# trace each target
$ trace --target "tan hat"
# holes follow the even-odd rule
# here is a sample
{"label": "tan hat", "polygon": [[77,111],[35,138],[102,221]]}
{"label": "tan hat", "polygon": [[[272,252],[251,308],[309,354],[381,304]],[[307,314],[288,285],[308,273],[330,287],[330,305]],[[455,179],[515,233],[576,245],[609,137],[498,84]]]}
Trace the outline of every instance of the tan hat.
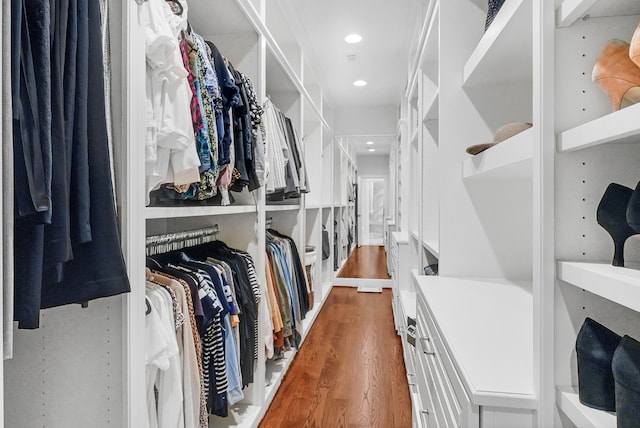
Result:
{"label": "tan hat", "polygon": [[473,145],[467,148],[466,152],[473,155],[478,154],[487,149],[516,135],[532,127],[532,123],[526,122],[514,122],[516,123],[511,123],[501,126],[495,133],[493,142]]}

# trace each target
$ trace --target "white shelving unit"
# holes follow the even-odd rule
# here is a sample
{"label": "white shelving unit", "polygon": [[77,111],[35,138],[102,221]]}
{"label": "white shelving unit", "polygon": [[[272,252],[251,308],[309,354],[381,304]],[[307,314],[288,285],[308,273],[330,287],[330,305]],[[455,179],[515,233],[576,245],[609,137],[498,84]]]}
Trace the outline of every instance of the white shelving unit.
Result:
{"label": "white shelving unit", "polygon": [[[251,78],[259,99],[263,102],[268,97],[291,120],[302,142],[302,150],[309,166],[308,175],[311,191],[298,200],[272,204],[267,202],[264,189],[233,194],[236,202],[226,207],[200,205],[160,207],[145,207],[143,145],[137,144],[145,138],[145,71],[144,32],[139,19],[146,2],[110,2],[113,93],[114,119],[120,231],[132,289],[128,295],[91,302],[87,309],[72,306],[43,311],[41,329],[35,332],[16,331],[16,358],[5,363],[3,379],[5,385],[4,424],[8,426],[94,426],[98,420],[101,426],[144,427],[146,409],[144,292],[145,236],[219,225],[218,238],[230,246],[249,252],[255,263],[259,282],[265,285],[265,225],[267,216],[272,218],[272,227],[292,237],[302,256],[306,245],[313,245],[319,254],[322,247],[322,225],[326,225],[332,245],[334,213],[341,213],[344,181],[355,174],[355,165],[341,160],[334,163],[334,151],[338,146],[332,133],[333,113],[294,33],[287,23],[292,16],[281,3],[262,0],[221,0],[212,5],[207,0],[189,0],[189,21],[194,30],[213,42],[237,69]],[[264,345],[260,342],[253,383],[244,390],[245,400],[231,407],[228,418],[210,417],[210,427],[256,427],[264,415],[295,355],[295,351],[288,351],[283,360],[269,361],[264,354]],[[318,256],[313,285],[315,301],[303,324],[303,343],[331,289],[333,278],[331,259],[322,262]],[[264,300],[259,310],[267,310]]]}
{"label": "white shelving unit", "polygon": [[464,161],[463,166],[463,176],[465,179],[474,178],[482,178],[486,177],[496,179],[496,178],[503,179],[524,177],[531,177],[532,172],[531,168],[533,155],[533,130],[529,129]]}
{"label": "white shelving unit", "polygon": [[[618,183],[633,189],[640,179],[640,128],[637,104],[613,113],[608,97],[591,78],[593,67],[609,38],[629,41],[640,19],[640,3],[635,1],[573,0],[554,2],[507,0],[485,32],[486,5],[473,0],[453,0],[445,2],[431,1],[425,10],[434,11],[432,16],[419,17],[414,43],[415,60],[410,63],[402,117],[406,120],[409,136],[417,135],[415,143],[405,137],[395,156],[421,157],[421,162],[407,162],[410,183],[421,183],[401,198],[410,198],[399,229],[409,234],[411,244],[420,238],[424,257],[409,256],[409,264],[418,296],[418,331],[429,330],[429,325],[420,325],[422,301],[435,334],[443,339],[436,347],[451,358],[439,368],[426,357],[417,359],[426,383],[433,382],[434,388],[421,388],[417,378],[417,396],[432,410],[427,417],[413,422],[418,426],[499,426],[495,419],[483,419],[484,405],[460,405],[467,413],[455,410],[446,378],[455,386],[458,375],[465,387],[454,394],[460,404],[469,396],[470,404],[483,402],[478,390],[498,390],[501,401],[516,387],[493,384],[504,374],[490,376],[497,358],[490,355],[501,346],[482,334],[501,330],[491,315],[509,321],[523,354],[509,358],[526,363],[524,369],[509,375],[509,381],[526,382],[520,402],[509,402],[536,417],[507,423],[503,426],[572,427],[616,426],[615,416],[580,405],[575,388],[578,382],[575,351],[576,336],[587,315],[619,333],[640,338],[640,274],[640,246],[634,237],[626,243],[624,268],[610,266],[613,248],[610,236],[596,223],[596,210],[608,183]],[[533,127],[473,157],[464,153],[466,146],[491,141],[497,128],[511,122],[532,122]],[[422,264],[438,262],[439,276],[420,276]],[[438,28],[437,48],[428,40],[429,28]],[[483,387],[473,373],[489,376]],[[426,341],[420,348],[428,353],[430,348]],[[437,52],[431,59],[425,52]],[[484,307],[483,315],[473,312]]]}

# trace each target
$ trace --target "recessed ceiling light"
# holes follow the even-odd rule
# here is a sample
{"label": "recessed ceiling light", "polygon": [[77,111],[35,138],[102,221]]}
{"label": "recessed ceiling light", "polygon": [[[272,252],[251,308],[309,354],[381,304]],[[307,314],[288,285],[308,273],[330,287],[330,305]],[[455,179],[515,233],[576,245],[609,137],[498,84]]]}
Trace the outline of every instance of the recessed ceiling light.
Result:
{"label": "recessed ceiling light", "polygon": [[367,82],[363,80],[357,80],[353,82],[353,85],[358,87],[362,87],[367,85]]}
{"label": "recessed ceiling light", "polygon": [[368,149],[369,152],[375,152],[375,149],[373,148]]}
{"label": "recessed ceiling light", "polygon": [[346,36],[344,40],[348,43],[352,43],[351,44],[355,43],[359,43],[362,39],[363,38],[359,35],[354,33],[355,34],[350,34]]}
{"label": "recessed ceiling light", "polygon": [[372,145],[375,143],[372,141],[367,141],[366,144],[368,145]]}

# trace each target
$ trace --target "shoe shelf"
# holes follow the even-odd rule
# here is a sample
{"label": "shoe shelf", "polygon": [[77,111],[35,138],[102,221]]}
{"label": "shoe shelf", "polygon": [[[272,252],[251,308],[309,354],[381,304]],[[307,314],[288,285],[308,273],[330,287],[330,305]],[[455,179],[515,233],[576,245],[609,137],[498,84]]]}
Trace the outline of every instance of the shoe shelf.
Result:
{"label": "shoe shelf", "polygon": [[640,122],[637,121],[640,114],[640,103],[633,105],[611,113],[563,132],[558,135],[557,140],[557,147],[559,152],[565,152],[583,149],[606,143],[624,143],[640,141]]}
{"label": "shoe shelf", "polygon": [[463,178],[467,179],[474,178],[504,178],[508,179],[526,177],[530,177],[532,172],[533,144],[533,128],[531,128],[482,152],[465,160],[463,164]]}
{"label": "shoe shelf", "polygon": [[229,215],[245,213],[252,213],[256,212],[256,205],[230,205],[228,206],[196,206],[174,207],[145,207],[145,215],[146,219],[184,218],[187,217],[199,217],[210,216]]}
{"label": "shoe shelf", "polygon": [[640,14],[640,4],[635,0],[618,0],[614,1],[606,0],[564,0],[556,10],[556,27],[566,27],[572,25],[575,21],[588,15],[592,17],[599,16],[614,16],[635,15]]}
{"label": "shoe shelf", "polygon": [[489,83],[524,81],[528,82],[532,80],[532,23],[531,2],[524,0],[506,0],[500,10],[465,64],[463,71],[463,86],[474,86]]}
{"label": "shoe shelf", "polygon": [[435,257],[439,259],[440,258],[439,251],[439,242],[434,240],[428,240],[426,239],[422,241],[423,248],[428,251]]}
{"label": "shoe shelf", "polygon": [[439,111],[438,112],[439,100],[439,88],[435,87],[435,88],[430,97],[426,99],[426,102],[423,108],[424,110],[423,119],[423,123],[426,123],[430,121],[437,120]]}
{"label": "shoe shelf", "polygon": [[575,426],[583,428],[616,428],[617,422],[615,414],[608,412],[591,408],[580,403],[577,389],[572,387],[556,387],[556,401],[558,406],[571,421]]}
{"label": "shoe shelf", "polygon": [[[450,357],[453,365],[473,403],[482,406],[515,407],[532,410],[537,404],[533,381],[533,299],[531,282],[518,282],[499,279],[461,278],[418,275],[414,270],[413,277],[418,293],[422,294],[433,317],[435,326]],[[451,308],[455,302],[455,311]]]}
{"label": "shoe shelf", "polygon": [[640,312],[640,271],[637,265],[633,268],[627,267],[617,267],[605,262],[599,263],[561,261],[557,262],[557,275],[558,279],[633,310]]}

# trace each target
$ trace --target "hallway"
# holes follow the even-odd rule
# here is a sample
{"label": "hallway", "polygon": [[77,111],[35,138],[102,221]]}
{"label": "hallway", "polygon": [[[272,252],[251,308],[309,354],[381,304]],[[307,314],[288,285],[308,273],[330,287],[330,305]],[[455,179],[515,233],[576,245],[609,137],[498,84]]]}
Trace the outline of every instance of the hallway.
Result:
{"label": "hallway", "polygon": [[369,245],[364,245],[359,247],[356,246],[338,274],[339,278],[383,279],[388,279],[392,278],[387,274],[386,255],[383,246]]}
{"label": "hallway", "polygon": [[[355,288],[343,287],[334,287],[301,349],[293,362],[261,424],[261,428],[288,427],[361,427],[406,428],[411,426],[411,404],[403,360],[401,342],[394,329],[390,289],[385,289],[380,293],[359,293]],[[366,276],[371,265],[351,260],[359,254],[355,250],[345,267],[350,266],[350,272]],[[357,260],[372,260],[369,256],[375,252],[358,252],[366,257]]]}

